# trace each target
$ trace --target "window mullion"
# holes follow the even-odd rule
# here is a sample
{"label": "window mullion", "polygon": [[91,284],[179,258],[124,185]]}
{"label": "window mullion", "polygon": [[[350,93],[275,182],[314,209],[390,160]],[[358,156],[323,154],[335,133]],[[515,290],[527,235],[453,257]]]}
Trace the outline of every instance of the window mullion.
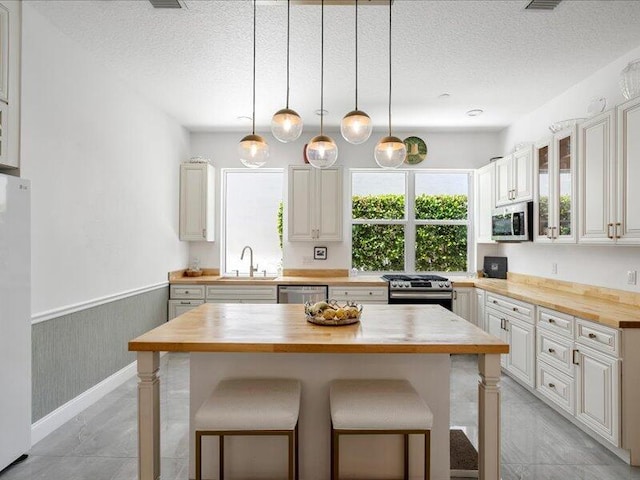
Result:
{"label": "window mullion", "polygon": [[406,179],[406,193],[405,197],[407,221],[405,228],[405,272],[415,272],[415,250],[416,252],[415,237],[415,176],[414,172],[408,172]]}

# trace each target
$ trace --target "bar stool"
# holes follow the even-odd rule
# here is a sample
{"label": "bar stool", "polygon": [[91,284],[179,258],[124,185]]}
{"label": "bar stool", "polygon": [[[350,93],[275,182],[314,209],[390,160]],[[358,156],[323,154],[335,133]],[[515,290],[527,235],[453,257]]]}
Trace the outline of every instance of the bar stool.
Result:
{"label": "bar stool", "polygon": [[298,450],[298,419],[300,406],[301,386],[300,381],[285,379],[227,379],[220,382],[209,397],[198,410],[195,415],[196,465],[196,480],[201,480],[202,471],[201,444],[203,436],[219,436],[219,480],[224,480],[224,437],[234,435],[264,435],[275,436],[282,435],[288,437],[288,480],[299,479]]}
{"label": "bar stool", "polygon": [[428,406],[407,380],[334,380],[330,386],[331,436],[331,480],[339,480],[339,436],[346,435],[400,434],[404,436],[404,480],[409,479],[409,434],[423,434],[425,438],[425,469],[424,480],[430,480],[430,433],[433,422],[433,415]]}

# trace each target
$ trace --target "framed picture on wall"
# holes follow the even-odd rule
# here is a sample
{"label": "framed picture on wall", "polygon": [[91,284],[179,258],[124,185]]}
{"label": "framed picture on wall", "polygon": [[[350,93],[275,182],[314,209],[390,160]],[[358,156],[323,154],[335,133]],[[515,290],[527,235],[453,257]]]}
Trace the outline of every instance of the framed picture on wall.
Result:
{"label": "framed picture on wall", "polygon": [[320,247],[316,246],[315,248],[314,246],[314,259],[317,260],[326,260],[327,258],[327,247]]}

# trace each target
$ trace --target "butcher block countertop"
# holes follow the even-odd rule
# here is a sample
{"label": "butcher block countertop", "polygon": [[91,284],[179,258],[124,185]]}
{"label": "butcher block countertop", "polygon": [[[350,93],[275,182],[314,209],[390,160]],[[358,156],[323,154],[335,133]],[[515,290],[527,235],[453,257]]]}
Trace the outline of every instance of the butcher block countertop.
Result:
{"label": "butcher block countertop", "polygon": [[365,276],[347,277],[349,276],[335,277],[301,276],[285,276],[261,278],[259,274],[254,277],[232,277],[216,275],[203,275],[199,277],[183,277],[169,280],[171,284],[230,285],[238,284],[245,285],[315,285],[341,286],[386,287],[388,283],[377,276]]}
{"label": "butcher block countertop", "polygon": [[491,354],[508,353],[509,346],[498,338],[490,335],[442,307],[435,305],[366,305],[359,323],[345,326],[317,326],[306,321],[303,304],[210,304],[206,303],[128,342],[130,351],[233,352],[297,353],[414,353]]}

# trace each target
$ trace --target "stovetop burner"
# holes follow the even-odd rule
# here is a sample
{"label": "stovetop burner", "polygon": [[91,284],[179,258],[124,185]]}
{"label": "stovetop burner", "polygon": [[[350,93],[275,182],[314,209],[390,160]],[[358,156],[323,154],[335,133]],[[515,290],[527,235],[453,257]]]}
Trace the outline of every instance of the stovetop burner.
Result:
{"label": "stovetop burner", "polygon": [[422,274],[411,275],[399,274],[386,274],[382,276],[382,279],[389,281],[394,281],[417,282],[433,281],[444,282],[449,280],[444,277],[436,275]]}

